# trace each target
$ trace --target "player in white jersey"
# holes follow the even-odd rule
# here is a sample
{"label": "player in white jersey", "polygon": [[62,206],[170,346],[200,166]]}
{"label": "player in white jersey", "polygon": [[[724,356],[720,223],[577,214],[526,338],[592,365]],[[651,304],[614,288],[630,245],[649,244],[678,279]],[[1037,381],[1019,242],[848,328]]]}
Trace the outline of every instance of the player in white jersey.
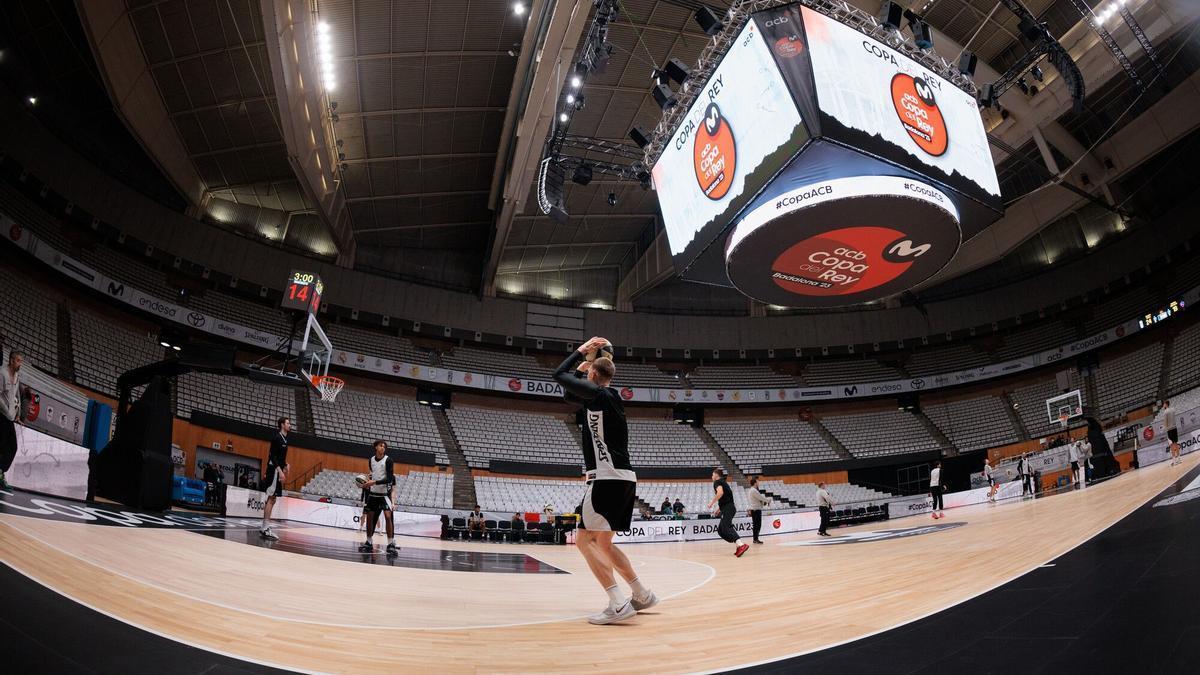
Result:
{"label": "player in white jersey", "polygon": [[368,459],[369,466],[368,481],[363,484],[364,496],[364,514],[366,518],[366,541],[358,548],[362,552],[371,552],[373,548],[372,542],[379,516],[383,513],[388,540],[386,551],[388,555],[397,555],[394,531],[394,510],[391,493],[395,483],[393,460],[386,454],[387,444],[380,439],[373,443],[374,455]]}

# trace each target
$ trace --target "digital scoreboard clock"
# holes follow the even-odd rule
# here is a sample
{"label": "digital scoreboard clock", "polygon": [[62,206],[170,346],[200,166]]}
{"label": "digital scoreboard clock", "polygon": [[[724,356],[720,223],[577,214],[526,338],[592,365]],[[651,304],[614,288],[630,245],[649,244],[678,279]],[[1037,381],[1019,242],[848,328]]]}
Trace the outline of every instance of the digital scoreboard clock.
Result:
{"label": "digital scoreboard clock", "polygon": [[1184,310],[1186,306],[1184,299],[1180,299],[1171,302],[1165,307],[1155,312],[1148,313],[1139,320],[1139,328],[1144,329],[1161,322]]}
{"label": "digital scoreboard clock", "polygon": [[319,310],[324,287],[322,280],[312,272],[294,271],[288,277],[280,307],[286,310],[292,310],[310,313],[315,313]]}

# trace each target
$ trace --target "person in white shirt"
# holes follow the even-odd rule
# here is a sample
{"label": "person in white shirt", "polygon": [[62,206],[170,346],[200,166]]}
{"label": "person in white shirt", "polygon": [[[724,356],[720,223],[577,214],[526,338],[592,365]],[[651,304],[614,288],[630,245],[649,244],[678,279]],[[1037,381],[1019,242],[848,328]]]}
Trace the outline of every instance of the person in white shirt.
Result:
{"label": "person in white shirt", "polygon": [[1171,464],[1173,465],[1181,462],[1176,413],[1175,409],[1171,407],[1170,400],[1165,400],[1159,415],[1164,424],[1166,434],[1168,438],[1170,451],[1172,458]]}
{"label": "person in white shirt", "polygon": [[818,535],[823,536],[830,536],[827,531],[832,508],[835,504],[826,488],[825,482],[818,482],[817,500],[820,516],[820,523],[818,531]]}
{"label": "person in white shirt", "polygon": [[750,480],[750,487],[748,494],[750,505],[749,513],[752,519],[753,533],[753,542],[758,545],[763,543],[759,537],[762,521],[762,513],[763,509],[769,507],[771,503],[770,499],[762,494],[758,487],[758,478],[753,476]]}
{"label": "person in white shirt", "polygon": [[11,467],[18,449],[16,428],[22,421],[20,371],[24,358],[23,352],[14,350],[10,352],[7,365],[0,369],[0,488],[9,489],[5,474]]}
{"label": "person in white shirt", "polygon": [[1069,444],[1068,449],[1068,459],[1071,467],[1070,478],[1071,484],[1078,488],[1080,463],[1080,449],[1078,440]]}
{"label": "person in white shirt", "polygon": [[939,519],[944,517],[943,490],[941,479],[941,465],[940,461],[935,461],[930,473],[930,492],[932,499],[932,515],[933,519]]}
{"label": "person in white shirt", "polygon": [[1021,456],[1017,466],[1018,477],[1022,482],[1022,498],[1028,494],[1031,497],[1035,496],[1032,464],[1027,453]]}
{"label": "person in white shirt", "polygon": [[991,502],[995,502],[995,496],[998,490],[998,483],[994,473],[994,470],[986,456],[984,462],[983,471],[984,477],[989,486],[988,499]]}

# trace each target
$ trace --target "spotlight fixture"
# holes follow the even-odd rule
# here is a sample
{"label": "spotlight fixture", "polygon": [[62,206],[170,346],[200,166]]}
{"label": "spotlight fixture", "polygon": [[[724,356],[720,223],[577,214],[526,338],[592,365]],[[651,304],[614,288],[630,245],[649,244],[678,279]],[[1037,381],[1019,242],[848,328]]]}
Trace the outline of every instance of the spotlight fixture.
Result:
{"label": "spotlight fixture", "polygon": [[567,104],[572,104],[575,102],[575,98],[574,94],[568,93],[565,99]]}
{"label": "spotlight fixture", "polygon": [[1030,72],[1036,81],[1040,82],[1044,82],[1044,72],[1039,66],[1034,65]]}
{"label": "spotlight fixture", "polygon": [[577,184],[586,186],[593,180],[593,168],[590,164],[582,163],[575,167],[571,180]]}
{"label": "spotlight fixture", "polygon": [[659,83],[652,88],[652,94],[661,109],[665,111],[677,105],[678,100],[666,85]]}
{"label": "spotlight fixture", "polygon": [[561,123],[565,123],[569,121],[569,116],[566,112],[562,112],[559,116],[559,120]]}
{"label": "spotlight fixture", "polygon": [[518,16],[521,16],[525,13],[526,9],[525,5],[521,2],[513,2],[513,13]]}
{"label": "spotlight fixture", "polygon": [[1028,96],[1030,93],[1030,88],[1027,82],[1024,77],[1019,77],[1016,82],[1016,85],[1021,92]]}
{"label": "spotlight fixture", "polygon": [[578,89],[582,84],[582,78],[578,75],[573,75],[570,80],[570,84],[572,88]]}
{"label": "spotlight fixture", "polygon": [[327,93],[335,90],[337,85],[333,59],[331,29],[329,24],[323,21],[318,21],[316,28],[316,32],[319,60],[321,67],[322,83]]}
{"label": "spotlight fixture", "polygon": [[27,101],[31,106],[36,105],[38,100],[37,97],[33,96],[28,96]]}
{"label": "spotlight fixture", "polygon": [[646,148],[650,141],[649,138],[649,134],[642,126],[636,126],[628,132],[629,137],[642,149]]}
{"label": "spotlight fixture", "polygon": [[610,192],[607,197],[607,201],[610,206],[616,206],[618,202],[617,196],[615,192]]}
{"label": "spotlight fixture", "polygon": [[574,108],[576,111],[580,111],[584,109],[585,103],[585,97],[581,95],[576,97],[573,103]]}
{"label": "spotlight fixture", "polygon": [[648,190],[651,186],[651,176],[648,171],[642,170],[637,173],[636,177],[643,190]]}
{"label": "spotlight fixture", "polygon": [[695,13],[695,20],[702,30],[706,35],[713,36],[720,32],[724,27],[723,23],[711,9],[707,7],[702,7]]}

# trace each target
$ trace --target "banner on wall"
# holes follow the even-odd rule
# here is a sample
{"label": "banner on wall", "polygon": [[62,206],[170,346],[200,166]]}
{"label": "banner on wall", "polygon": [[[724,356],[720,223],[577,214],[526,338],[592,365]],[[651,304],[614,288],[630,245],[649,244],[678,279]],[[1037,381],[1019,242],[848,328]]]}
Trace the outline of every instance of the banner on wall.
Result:
{"label": "banner on wall", "polygon": [[[984,381],[1060,362],[1115,342],[1140,330],[1137,318],[1116,327],[1053,349],[1006,362],[929,376],[874,382],[792,388],[717,389],[683,389],[617,386],[621,397],[627,401],[671,404],[687,403],[708,405],[840,400],[898,395]],[[287,339],[233,323],[159,299],[110,278],[48,246],[35,235],[0,213],[0,228],[7,231],[11,241],[58,271],[118,301],[166,320],[259,348],[274,349]],[[411,380],[540,397],[561,398],[562,388],[554,381],[473,373],[405,362],[335,349],[332,362],[337,366]],[[1188,305],[1200,299],[1200,286],[1183,295]]]}
{"label": "banner on wall", "polygon": [[[1165,434],[1159,437],[1160,441],[1137,448],[1138,465],[1142,468],[1171,459],[1170,445]],[[1200,449],[1200,429],[1194,429],[1189,432],[1181,432],[1179,436],[1180,454],[1184,455]]]}
{"label": "banner on wall", "polygon": [[6,480],[14,486],[27,490],[81,500],[86,497],[89,470],[88,466],[89,450],[85,447],[42,432],[29,426],[16,426],[18,450],[11,467],[6,473]]}
{"label": "banner on wall", "polygon": [[[648,521],[634,521],[629,531],[617,533],[613,540],[619,543],[640,543],[706,540],[720,539],[717,529],[720,519],[711,519]],[[819,525],[819,513],[815,510],[774,515],[764,514],[761,534],[782,534],[816,529]],[[733,524],[739,535],[750,538],[753,531],[751,517],[741,516],[734,519]]]}
{"label": "banner on wall", "polygon": [[[362,528],[362,508],[351,505],[317,501],[284,496],[278,499],[272,515],[276,519],[343,529],[358,530]],[[226,493],[226,516],[231,517],[262,518],[265,500],[264,493],[228,485]],[[441,537],[441,516],[437,514],[394,512],[395,533],[406,536]]]}

